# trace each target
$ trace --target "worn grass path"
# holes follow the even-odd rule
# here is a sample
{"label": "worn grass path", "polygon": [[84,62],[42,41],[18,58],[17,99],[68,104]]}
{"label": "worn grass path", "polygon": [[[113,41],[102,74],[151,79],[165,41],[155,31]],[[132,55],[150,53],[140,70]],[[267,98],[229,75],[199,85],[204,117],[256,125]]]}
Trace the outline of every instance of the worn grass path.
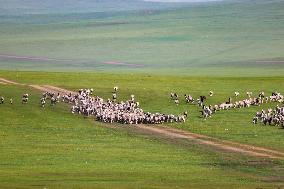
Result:
{"label": "worn grass path", "polygon": [[[220,151],[231,153],[237,153],[242,154],[248,156],[260,157],[261,158],[284,159],[284,152],[279,151],[257,146],[244,144],[222,140],[215,138],[193,133],[191,132],[159,125],[132,125],[128,127],[122,127],[128,129],[133,132],[138,133],[142,133],[149,134],[168,139],[174,139],[178,143],[179,139],[189,140],[194,143],[200,145],[210,146],[212,148],[217,151],[222,150]],[[65,89],[54,86],[48,85],[26,85],[28,86],[41,91],[51,91],[57,93],[66,93],[66,94],[70,93],[75,94],[75,92]],[[2,78],[0,78],[1,83],[17,85],[25,85],[12,81]],[[123,128],[117,125],[105,124],[105,126],[114,129]]]}

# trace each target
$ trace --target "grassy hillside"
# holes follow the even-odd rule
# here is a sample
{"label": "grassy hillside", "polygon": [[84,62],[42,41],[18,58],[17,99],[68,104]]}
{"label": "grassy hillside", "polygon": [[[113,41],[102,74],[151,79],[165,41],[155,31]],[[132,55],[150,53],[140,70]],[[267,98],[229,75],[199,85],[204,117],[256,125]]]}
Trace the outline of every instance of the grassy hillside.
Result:
{"label": "grassy hillside", "polygon": [[105,1],[97,0],[82,0],[78,1],[74,0],[59,1],[53,0],[27,0],[23,1],[19,0],[0,0],[1,7],[0,8],[0,15],[18,15],[41,14],[56,14],[79,13],[84,13],[88,12],[99,13],[103,12],[108,13],[114,12],[137,11],[145,10],[145,9],[149,10],[166,9],[168,8],[179,7],[186,4],[184,3],[168,3],[150,2],[146,2],[142,0],[103,0]]}
{"label": "grassy hillside", "polygon": [[[259,1],[233,1],[194,5],[172,10],[154,11],[142,11],[134,13],[126,12],[106,17],[97,13],[60,14],[28,15],[21,17],[6,16],[1,18],[0,37],[0,54],[39,57],[58,59],[45,61],[39,60],[26,60],[14,58],[0,57],[0,63],[1,69],[20,70],[55,70],[70,71],[74,70],[89,71],[102,71],[135,72],[166,74],[201,75],[217,75],[270,76],[283,75],[284,64],[283,59],[284,40],[283,36],[284,26],[283,12],[284,4],[282,0],[268,1],[261,0]],[[138,65],[139,67],[105,64],[103,62],[115,62]]]}
{"label": "grassy hillside", "polygon": [[[157,139],[145,136],[139,136],[121,131],[104,128],[103,124],[71,114],[68,107],[62,104],[55,107],[40,108],[38,101],[40,94],[26,87],[19,88],[0,85],[0,95],[4,95],[7,99],[13,96],[14,100],[13,106],[8,103],[0,105],[0,188],[7,188],[107,188],[111,187],[120,188],[164,188],[209,188],[254,188],[258,187],[273,188],[282,186],[283,162],[260,160],[253,158],[246,158],[233,154],[214,153],[207,149],[195,146],[189,143],[180,146]],[[26,92],[31,93],[29,104],[23,106],[20,102],[21,94]],[[45,76],[41,75],[42,80],[35,78],[40,83],[45,81],[49,83],[56,82],[61,83],[58,77],[52,81]],[[18,80],[32,82],[29,78],[20,76]],[[71,84],[71,77],[67,83]],[[125,89],[120,91],[125,94]],[[81,81],[82,85],[87,83]],[[95,77],[89,81],[94,81]],[[103,90],[99,92],[108,92]]]}

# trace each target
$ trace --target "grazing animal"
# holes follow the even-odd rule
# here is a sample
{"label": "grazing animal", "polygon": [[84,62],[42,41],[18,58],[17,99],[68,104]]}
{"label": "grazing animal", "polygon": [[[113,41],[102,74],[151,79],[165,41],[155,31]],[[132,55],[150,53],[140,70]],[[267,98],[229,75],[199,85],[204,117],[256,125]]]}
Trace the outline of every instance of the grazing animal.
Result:
{"label": "grazing animal", "polygon": [[235,97],[238,97],[240,93],[236,91],[235,93],[234,91]]}
{"label": "grazing animal", "polygon": [[117,97],[116,93],[113,93],[112,97],[113,101],[116,101]]}
{"label": "grazing animal", "polygon": [[[139,102],[134,102],[134,95],[131,95],[131,99],[124,102],[122,101],[118,103],[109,99],[106,101],[99,97],[92,97],[88,94],[87,94],[85,90],[79,90],[78,94],[74,95],[68,94],[70,95],[63,95],[64,102],[70,103],[74,104],[71,109],[72,114],[78,113],[84,116],[89,116],[93,115],[99,121],[107,123],[111,123],[115,122],[123,124],[160,124],[166,122],[184,122],[186,117],[185,115],[176,116],[172,115],[168,115],[159,113],[149,113],[151,112],[144,113],[143,109],[140,108]],[[66,101],[65,98],[71,99]]]}
{"label": "grazing animal", "polygon": [[51,97],[50,102],[51,107],[52,106],[56,105],[57,101],[58,100],[54,97]]}
{"label": "grazing animal", "polygon": [[177,93],[170,93],[170,96],[172,100],[175,100],[179,98],[177,97],[179,97]]}
{"label": "grazing animal", "polygon": [[131,97],[131,101],[134,102],[135,100],[135,95],[132,94]]}
{"label": "grazing animal", "polygon": [[263,110],[261,112],[257,112],[254,118],[253,119],[253,123],[256,124],[258,120],[264,124],[265,125],[279,126],[283,127],[284,125],[284,106],[280,107],[277,105],[273,111],[270,107],[267,111]]}
{"label": "grazing animal", "polygon": [[27,104],[29,99],[29,94],[25,93],[27,94],[23,94],[22,99],[22,104]]}
{"label": "grazing animal", "polygon": [[116,92],[118,91],[118,87],[116,86],[113,88],[115,93]]}
{"label": "grazing animal", "polygon": [[227,102],[225,103],[227,104],[231,104],[232,102],[232,101],[231,97],[229,97]]}
{"label": "grazing animal", "polygon": [[46,102],[46,98],[42,97],[40,100],[41,107],[43,107],[44,109]]}
{"label": "grazing animal", "polygon": [[259,96],[258,94],[259,98],[264,98],[265,97],[265,93],[263,91],[259,92]]}
{"label": "grazing animal", "polygon": [[190,94],[188,95],[185,94],[184,96],[187,103],[194,103],[194,99],[193,98]]}
{"label": "grazing animal", "polygon": [[208,107],[204,105],[203,104],[202,111],[199,112],[201,112],[201,116],[205,119],[208,119],[206,118],[211,117],[212,113],[213,113],[211,109]]}
{"label": "grazing animal", "polygon": [[254,123],[252,124],[257,124],[258,118],[259,117],[254,117],[252,122]]}
{"label": "grazing animal", "polygon": [[246,95],[250,98],[252,96],[252,92],[246,92]]}
{"label": "grazing animal", "polygon": [[209,91],[209,95],[211,98],[214,94],[214,92],[213,91]]}
{"label": "grazing animal", "polygon": [[176,103],[174,104],[179,105],[179,100],[177,99],[173,101]]}
{"label": "grazing animal", "polygon": [[4,104],[5,99],[2,95],[0,98],[0,104]]}
{"label": "grazing animal", "polygon": [[200,96],[200,100],[203,104],[205,102],[206,98],[206,96]]}

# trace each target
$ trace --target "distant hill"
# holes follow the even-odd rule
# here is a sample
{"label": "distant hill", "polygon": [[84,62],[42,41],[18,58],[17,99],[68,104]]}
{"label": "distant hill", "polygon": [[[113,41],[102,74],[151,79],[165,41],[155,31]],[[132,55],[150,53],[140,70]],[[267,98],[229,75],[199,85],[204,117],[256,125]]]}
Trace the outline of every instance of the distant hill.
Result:
{"label": "distant hill", "polygon": [[255,75],[262,76],[283,75],[284,69],[284,40],[283,36],[284,26],[284,0],[226,0],[218,2],[189,4],[185,3],[153,3],[134,0],[118,0],[114,1],[106,0],[69,0],[65,1],[45,0],[0,0],[1,9],[0,22],[0,69],[13,70],[86,71],[134,71],[148,73],[157,73],[195,75]]}
{"label": "distant hill", "polygon": [[184,6],[184,3],[170,3],[152,2],[148,2],[141,0],[66,0],[62,1],[54,0],[0,0],[0,15],[10,15],[33,14],[47,14],[56,13],[54,14],[63,13],[75,13],[98,12],[113,12],[128,11],[151,10],[163,9],[168,8]]}

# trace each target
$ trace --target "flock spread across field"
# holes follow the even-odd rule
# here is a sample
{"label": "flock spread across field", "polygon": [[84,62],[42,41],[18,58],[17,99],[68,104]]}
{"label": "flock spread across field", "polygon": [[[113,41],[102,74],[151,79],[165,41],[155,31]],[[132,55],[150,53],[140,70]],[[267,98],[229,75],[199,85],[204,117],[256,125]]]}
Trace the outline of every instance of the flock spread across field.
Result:
{"label": "flock spread across field", "polygon": [[[51,100],[49,105],[53,106],[61,101],[67,103],[72,104],[71,112],[86,116],[94,116],[99,121],[106,123],[113,123],[115,122],[123,124],[157,124],[179,122],[185,122],[188,115],[187,110],[180,115],[158,113],[144,112],[139,102],[135,100],[135,95],[131,95],[129,100],[117,102],[118,88],[116,85],[113,89],[112,99],[105,100],[97,96],[93,96],[94,91],[92,88],[88,89],[81,89],[76,93],[62,94],[51,91],[44,92],[40,101],[41,107],[45,108],[47,99]],[[199,98],[195,99],[189,94],[184,94],[185,101],[186,103],[195,104],[201,108],[200,112],[202,118],[206,119],[210,117],[218,111],[227,110],[237,108],[248,108],[251,106],[259,106],[264,103],[273,102],[283,103],[284,100],[283,95],[277,92],[272,92],[271,96],[266,96],[262,90],[257,97],[252,97],[252,92],[245,92],[248,98],[241,100],[237,99],[240,93],[236,91],[234,94],[236,100],[233,102],[230,96],[227,101],[220,104],[212,105],[205,105],[206,99],[212,97],[215,93],[210,90],[208,96],[201,95]],[[284,106],[279,108],[278,104],[275,109],[270,108],[266,111],[257,112],[255,118],[254,116],[252,121],[254,125],[258,122],[261,122],[265,124],[280,126],[284,128]],[[178,106],[180,102],[178,93],[170,93],[170,99]],[[22,104],[28,103],[29,99],[29,94],[27,93],[22,95]],[[4,96],[0,96],[0,104],[4,104],[5,100]],[[9,99],[10,104],[13,104],[13,98]]]}

